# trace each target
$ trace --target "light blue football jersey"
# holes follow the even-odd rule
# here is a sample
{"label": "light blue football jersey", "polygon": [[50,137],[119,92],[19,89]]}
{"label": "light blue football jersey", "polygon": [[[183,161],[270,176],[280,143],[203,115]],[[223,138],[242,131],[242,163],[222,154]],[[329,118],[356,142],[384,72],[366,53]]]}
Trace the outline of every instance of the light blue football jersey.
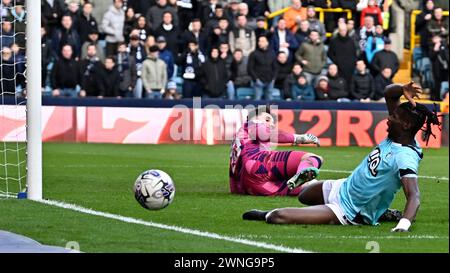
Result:
{"label": "light blue football jersey", "polygon": [[417,142],[413,145],[403,145],[392,141],[391,139],[387,138],[380,143],[360,164],[346,180],[342,184],[339,191],[339,202],[346,216],[351,220],[359,213],[367,224],[376,225],[379,218],[389,207],[393,200],[396,193],[401,187],[401,176],[417,177],[419,163],[423,156],[421,148]]}

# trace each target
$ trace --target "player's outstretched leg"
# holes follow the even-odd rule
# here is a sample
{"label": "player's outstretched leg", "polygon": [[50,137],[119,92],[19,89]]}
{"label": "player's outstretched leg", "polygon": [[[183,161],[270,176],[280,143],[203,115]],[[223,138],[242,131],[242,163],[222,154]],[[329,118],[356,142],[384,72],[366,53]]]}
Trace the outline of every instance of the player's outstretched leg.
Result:
{"label": "player's outstretched leg", "polygon": [[319,205],[315,206],[300,208],[290,208],[276,209],[269,212],[266,216],[266,222],[272,224],[341,224],[339,220],[334,213],[328,206],[324,205]]}
{"label": "player's outstretched leg", "polygon": [[323,161],[322,157],[319,156],[312,153],[308,153],[302,154],[302,155],[299,161],[298,158],[299,153],[292,152],[290,157],[288,161],[288,165],[292,165],[293,162],[297,162],[297,169],[296,174],[291,177],[287,182],[289,189],[293,189],[300,186],[306,182],[310,181],[314,179],[318,176],[319,172],[319,168],[321,167]]}
{"label": "player's outstretched leg", "polygon": [[242,215],[243,220],[249,220],[260,221],[264,221],[266,220],[266,216],[269,211],[265,211],[254,209],[251,210],[246,212]]}

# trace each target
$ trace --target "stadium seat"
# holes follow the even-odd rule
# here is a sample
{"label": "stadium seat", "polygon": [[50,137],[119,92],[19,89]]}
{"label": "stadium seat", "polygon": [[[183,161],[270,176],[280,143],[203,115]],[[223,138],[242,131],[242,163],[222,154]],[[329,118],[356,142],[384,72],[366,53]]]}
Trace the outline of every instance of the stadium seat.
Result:
{"label": "stadium seat", "polygon": [[281,95],[281,91],[279,89],[275,88],[274,89],[272,93],[272,98],[275,100],[280,100],[282,99]]}
{"label": "stadium seat", "polygon": [[238,98],[236,99],[250,99],[254,98],[255,94],[255,92],[253,88],[249,87],[239,87],[241,88],[237,88],[236,93],[237,93],[236,97]]}

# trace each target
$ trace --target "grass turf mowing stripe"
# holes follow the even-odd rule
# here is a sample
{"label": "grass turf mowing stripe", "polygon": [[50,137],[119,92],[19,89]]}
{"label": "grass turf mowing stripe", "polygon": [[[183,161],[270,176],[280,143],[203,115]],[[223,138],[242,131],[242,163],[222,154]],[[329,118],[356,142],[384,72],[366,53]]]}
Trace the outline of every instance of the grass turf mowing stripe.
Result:
{"label": "grass turf mowing stripe", "polygon": [[[318,171],[322,172],[337,173],[341,173],[350,174],[354,171],[338,170],[321,169]],[[430,179],[447,180],[448,182],[449,178],[448,177],[444,177],[428,176],[420,176],[419,174],[418,178]]]}
{"label": "grass turf mowing stripe", "polygon": [[137,224],[151,227],[183,233],[203,237],[232,242],[281,252],[294,253],[309,253],[311,252],[300,248],[293,248],[261,242],[254,241],[222,235],[215,233],[175,226],[157,223],[119,215],[93,210],[76,205],[52,200],[36,200],[36,202],[71,210],[87,214],[116,220],[128,223]]}

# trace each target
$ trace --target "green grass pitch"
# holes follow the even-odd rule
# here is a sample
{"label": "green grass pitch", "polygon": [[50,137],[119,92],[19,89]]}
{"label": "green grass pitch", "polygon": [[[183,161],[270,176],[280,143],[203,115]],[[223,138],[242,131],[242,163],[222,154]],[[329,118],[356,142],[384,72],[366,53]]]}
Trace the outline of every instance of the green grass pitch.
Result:
{"label": "green grass pitch", "polygon": [[[159,145],[55,144],[46,143],[44,147],[44,198],[71,203],[96,210],[149,221],[217,233],[222,235],[302,249],[315,252],[370,252],[366,247],[370,241],[378,242],[380,252],[449,252],[449,213],[448,148],[423,150],[425,155],[420,168],[420,176],[447,177],[443,180],[424,178],[419,179],[421,193],[421,208],[411,232],[401,234],[389,232],[396,223],[384,223],[379,226],[311,226],[297,225],[279,226],[241,220],[242,212],[254,208],[267,209],[289,206],[301,206],[295,197],[259,197],[230,195],[228,180],[229,146]],[[9,199],[0,199],[0,230],[7,230],[31,237],[44,244],[63,246],[69,241],[77,241],[82,252],[270,252],[271,250],[230,242],[212,239],[94,216],[25,200]],[[152,168],[167,171],[175,181],[176,193],[174,202],[168,208],[158,211],[149,211],[142,208],[134,199],[132,188],[135,179],[140,172]],[[309,148],[301,148],[322,155],[325,160],[322,170],[352,171],[371,149],[367,148]],[[345,173],[321,171],[319,179],[335,179],[345,177]],[[403,210],[405,199],[401,190],[391,207]]]}

